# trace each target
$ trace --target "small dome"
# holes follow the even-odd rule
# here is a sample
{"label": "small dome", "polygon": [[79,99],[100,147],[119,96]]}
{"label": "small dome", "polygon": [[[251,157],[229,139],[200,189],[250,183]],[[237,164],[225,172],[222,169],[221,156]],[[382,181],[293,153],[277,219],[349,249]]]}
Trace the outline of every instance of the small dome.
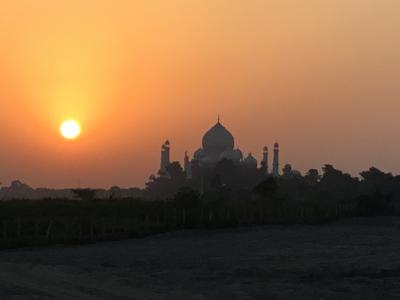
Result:
{"label": "small dome", "polygon": [[250,152],[246,158],[245,158],[243,162],[246,167],[257,168],[257,161]]}
{"label": "small dome", "polygon": [[279,145],[276,141],[274,145],[275,148],[279,148]]}
{"label": "small dome", "polygon": [[201,149],[196,150],[194,153],[194,159],[197,160],[201,160],[203,159],[205,155],[204,150],[200,148]]}
{"label": "small dome", "polygon": [[234,146],[234,138],[232,134],[218,121],[216,125],[214,125],[211,129],[207,131],[203,137],[202,143],[204,151],[213,155],[217,155],[217,157],[225,151],[233,150]]}
{"label": "small dome", "polygon": [[234,149],[236,150],[228,151],[230,150],[225,151],[221,154],[219,158],[220,160],[224,159],[228,159],[233,161],[236,162],[240,162],[238,161],[242,160],[243,156],[242,152],[238,149]]}

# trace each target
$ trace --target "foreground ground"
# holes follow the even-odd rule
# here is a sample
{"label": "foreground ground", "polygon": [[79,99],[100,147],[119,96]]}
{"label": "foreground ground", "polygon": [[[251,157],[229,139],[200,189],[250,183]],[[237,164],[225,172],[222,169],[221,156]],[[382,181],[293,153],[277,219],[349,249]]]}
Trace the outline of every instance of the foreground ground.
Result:
{"label": "foreground ground", "polygon": [[385,299],[400,298],[400,218],[347,219],[333,225],[319,226],[274,226],[206,231],[187,231],[172,233],[141,239],[81,246],[14,250],[0,252],[0,299]]}

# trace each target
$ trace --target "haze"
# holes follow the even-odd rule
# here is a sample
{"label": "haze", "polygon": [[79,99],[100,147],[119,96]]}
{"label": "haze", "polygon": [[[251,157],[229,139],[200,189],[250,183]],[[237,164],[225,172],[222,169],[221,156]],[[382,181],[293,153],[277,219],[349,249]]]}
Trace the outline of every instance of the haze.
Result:
{"label": "haze", "polygon": [[[293,167],[302,171],[329,163],[354,174],[373,165],[396,174],[400,171],[399,113],[400,109],[400,21],[398,17],[400,2],[393,0],[276,0],[142,1],[49,1],[3,1],[0,13],[0,134],[2,141],[0,152],[0,180],[4,185],[16,178],[35,186],[62,187],[78,186],[107,187],[112,185],[127,186],[143,186],[149,175],[158,171],[160,145],[167,138],[171,139],[173,160],[182,160],[185,149],[191,154],[200,146],[203,132],[214,124],[219,113],[222,123],[235,135],[237,145],[260,159],[263,146],[280,141],[282,163],[290,162]],[[83,132],[78,140],[69,143],[59,135],[59,127],[62,121],[69,118],[80,120]]]}

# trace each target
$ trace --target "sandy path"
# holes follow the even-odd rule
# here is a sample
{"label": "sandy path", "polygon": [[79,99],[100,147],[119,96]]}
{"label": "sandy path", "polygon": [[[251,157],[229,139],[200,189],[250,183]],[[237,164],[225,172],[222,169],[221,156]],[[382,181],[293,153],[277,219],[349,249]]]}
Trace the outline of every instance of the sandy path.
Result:
{"label": "sandy path", "polygon": [[188,231],[172,233],[141,239],[81,246],[15,250],[0,252],[0,299],[347,299],[389,299],[400,298],[400,218],[381,218],[369,220],[357,219],[345,221],[339,224],[316,227],[310,226],[283,227],[277,226],[207,231]]}

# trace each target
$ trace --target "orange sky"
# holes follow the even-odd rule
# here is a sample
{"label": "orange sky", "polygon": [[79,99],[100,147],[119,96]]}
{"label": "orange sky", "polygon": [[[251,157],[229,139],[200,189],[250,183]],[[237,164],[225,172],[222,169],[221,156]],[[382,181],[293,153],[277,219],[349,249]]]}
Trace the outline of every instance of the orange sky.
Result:
{"label": "orange sky", "polygon": [[[395,173],[400,172],[400,85],[398,81],[400,77],[400,3],[396,0],[179,0],[108,1],[94,0],[51,1],[47,0],[4,0],[0,12],[0,136],[3,141],[0,151],[0,181],[6,184],[16,178],[35,186],[67,187],[80,185],[97,187],[122,186],[142,186],[150,174],[155,172],[159,165],[159,147],[167,136],[172,142],[172,158],[181,160],[186,149],[190,154],[200,146],[202,133],[215,123],[217,114],[221,114],[222,122],[235,136],[238,147],[260,158],[263,144],[270,145],[276,140],[282,145],[282,163],[289,162],[300,171],[330,163],[354,174],[373,165]],[[82,123],[83,134],[78,141],[68,142],[60,137],[58,127],[63,120],[73,117]]]}

